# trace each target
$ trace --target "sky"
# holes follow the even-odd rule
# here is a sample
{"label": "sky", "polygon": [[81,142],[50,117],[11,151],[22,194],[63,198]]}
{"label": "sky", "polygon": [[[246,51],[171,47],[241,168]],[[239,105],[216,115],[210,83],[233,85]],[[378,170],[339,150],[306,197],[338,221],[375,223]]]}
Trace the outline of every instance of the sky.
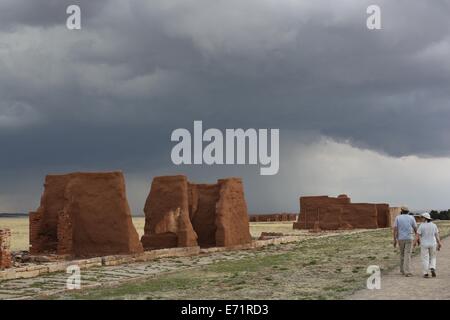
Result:
{"label": "sky", "polygon": [[[150,0],[99,0],[93,1],[57,0],[0,0],[0,212],[26,212],[38,208],[45,174],[78,171],[122,170],[126,178],[128,199],[134,214],[141,214],[154,175],[186,174],[191,181],[213,183],[216,179],[231,176],[242,176],[249,210],[253,213],[299,212],[299,196],[348,194],[355,202],[383,202],[424,210],[450,208],[450,0],[370,0]],[[258,165],[173,165],[170,155],[174,144],[169,137],[177,127],[192,130],[194,120],[202,120],[204,128],[275,128],[280,130],[280,170],[275,176],[260,176]],[[73,3],[81,7],[81,30],[68,30],[66,8]],[[375,3],[381,8],[381,30],[368,30],[366,8]]]}

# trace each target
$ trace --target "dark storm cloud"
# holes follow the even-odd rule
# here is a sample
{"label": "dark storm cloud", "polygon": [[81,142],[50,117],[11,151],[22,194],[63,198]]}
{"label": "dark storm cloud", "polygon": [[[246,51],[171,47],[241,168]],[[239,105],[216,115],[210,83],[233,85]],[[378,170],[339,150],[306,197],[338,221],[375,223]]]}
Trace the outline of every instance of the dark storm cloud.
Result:
{"label": "dark storm cloud", "polygon": [[[417,0],[377,1],[382,10],[382,31],[369,31],[366,27],[366,8],[373,1],[311,1],[239,0],[217,1],[191,0],[117,1],[36,1],[9,0],[0,2],[0,146],[7,156],[0,158],[1,172],[32,170],[39,172],[59,170],[93,170],[121,168],[130,172],[149,172],[170,167],[170,131],[180,127],[191,128],[193,120],[203,120],[205,127],[232,128],[240,127],[277,128],[295,135],[318,139],[322,136],[393,156],[417,155],[425,157],[450,155],[450,89],[450,1],[425,2]],[[80,4],[82,11],[82,31],[70,31],[65,28],[65,10],[68,4]]]}

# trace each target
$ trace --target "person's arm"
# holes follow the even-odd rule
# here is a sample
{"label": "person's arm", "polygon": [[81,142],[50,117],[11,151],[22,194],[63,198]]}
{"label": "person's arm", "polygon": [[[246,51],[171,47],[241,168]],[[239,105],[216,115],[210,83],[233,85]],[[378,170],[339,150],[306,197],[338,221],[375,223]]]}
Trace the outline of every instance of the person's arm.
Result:
{"label": "person's arm", "polygon": [[415,236],[415,240],[413,246],[414,247],[416,247],[420,240],[420,235],[418,231]]}
{"label": "person's arm", "polygon": [[419,243],[420,245],[420,237],[422,232],[421,231],[421,226],[419,226],[419,227],[416,233],[415,232],[415,236],[414,247],[416,247]]}
{"label": "person's arm", "polygon": [[397,218],[394,223],[393,232],[393,245],[395,249],[397,245],[398,233]]}
{"label": "person's arm", "polygon": [[442,245],[439,234],[439,231],[436,225],[435,239],[436,237],[437,245],[437,250],[439,251],[441,249]]}
{"label": "person's arm", "polygon": [[417,231],[418,229],[416,221],[414,217],[412,217],[413,224],[412,226],[414,230],[415,235],[417,235]]}

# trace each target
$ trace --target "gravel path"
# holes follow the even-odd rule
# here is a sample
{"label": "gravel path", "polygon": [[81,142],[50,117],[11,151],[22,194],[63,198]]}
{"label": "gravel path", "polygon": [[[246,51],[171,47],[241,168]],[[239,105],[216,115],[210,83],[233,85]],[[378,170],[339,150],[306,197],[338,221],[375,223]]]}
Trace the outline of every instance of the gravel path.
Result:
{"label": "gravel path", "polygon": [[[393,300],[417,300],[421,299],[434,300],[450,300],[450,237],[443,241],[443,248],[438,252],[437,259],[437,278],[432,278],[426,279],[422,277],[422,272],[420,254],[412,258],[412,270],[413,276],[408,278],[401,275],[398,267],[386,274],[382,274],[381,283],[381,289],[377,290],[372,290],[364,289],[349,297],[350,300],[378,300],[382,299]],[[416,252],[420,252],[420,248],[415,248]]]}

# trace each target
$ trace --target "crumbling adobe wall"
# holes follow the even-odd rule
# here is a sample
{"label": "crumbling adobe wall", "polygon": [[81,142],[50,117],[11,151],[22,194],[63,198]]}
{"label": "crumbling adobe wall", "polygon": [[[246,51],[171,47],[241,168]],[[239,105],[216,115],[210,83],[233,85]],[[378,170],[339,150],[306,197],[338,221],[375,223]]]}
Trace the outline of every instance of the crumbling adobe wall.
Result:
{"label": "crumbling adobe wall", "polygon": [[73,235],[72,220],[68,211],[66,210],[61,210],[58,216],[57,231],[58,244],[57,242],[57,253],[61,255],[69,255],[73,254]]}
{"label": "crumbling adobe wall", "polygon": [[390,222],[389,205],[385,204],[351,203],[350,198],[345,195],[341,195],[335,198],[325,196],[309,197],[300,197],[300,204],[301,209],[298,221],[293,224],[294,229],[317,229],[328,230],[347,229],[360,228],[369,229],[389,226]]}
{"label": "crumbling adobe wall", "polygon": [[297,220],[297,214],[293,213],[285,213],[287,214],[282,214],[282,221],[293,221]]}
{"label": "crumbling adobe wall", "polygon": [[190,184],[190,188],[194,190],[192,199],[196,204],[196,206],[192,206],[193,210],[192,209],[191,220],[193,228],[197,234],[198,238],[198,245],[201,247],[211,247],[216,246],[216,234],[217,230],[216,221],[216,205],[219,200],[220,194],[220,186],[217,184]]}
{"label": "crumbling adobe wall", "polygon": [[340,224],[340,211],[331,207],[336,206],[340,207],[344,205],[350,204],[350,198],[345,195],[341,195],[336,198],[325,196],[309,196],[300,198],[300,208],[301,210],[297,222],[293,223],[294,229],[312,229],[317,228],[320,223],[325,229],[336,228],[336,224]]}
{"label": "crumbling adobe wall", "polygon": [[47,175],[45,178],[44,191],[41,197],[40,207],[34,212],[30,212],[29,217],[30,251],[31,254],[47,253],[52,253],[57,251],[58,241],[58,214],[64,209],[65,199],[65,188],[71,176],[69,175]]}
{"label": "crumbling adobe wall", "polygon": [[393,226],[391,221],[392,221],[390,213],[390,209],[388,204],[376,204],[377,208],[378,227],[381,228],[385,228]]}
{"label": "crumbling adobe wall", "polygon": [[377,205],[375,204],[362,203],[342,205],[341,224],[345,226],[349,226],[353,228],[371,229],[378,228],[378,218]]}
{"label": "crumbling adobe wall", "polygon": [[274,214],[257,214],[249,215],[249,221],[252,222],[272,222],[281,221],[279,222],[288,221],[296,221],[297,219],[297,214],[287,213],[276,213]]}
{"label": "crumbling adobe wall", "polygon": [[141,239],[144,248],[149,249],[155,249],[177,247],[184,247],[197,246],[197,235],[194,230],[190,221],[189,210],[189,197],[188,182],[185,176],[180,175],[176,176],[169,176],[155,177],[152,183],[150,192],[145,204],[144,210],[146,219],[145,222],[144,234]]}
{"label": "crumbling adobe wall", "polygon": [[12,261],[10,249],[10,243],[11,233],[10,229],[0,229],[0,269],[10,268],[12,265]]}
{"label": "crumbling adobe wall", "polygon": [[390,207],[389,209],[390,223],[390,227],[393,227],[395,222],[396,217],[401,214],[401,207]]}
{"label": "crumbling adobe wall", "polygon": [[241,178],[220,179],[217,184],[197,184],[189,183],[184,175],[155,177],[144,209],[146,218],[144,234],[141,241],[146,249],[159,248],[198,246],[204,247],[221,246],[229,246],[248,243],[251,241],[247,211]]}
{"label": "crumbling adobe wall", "polygon": [[228,179],[222,179],[218,181],[220,188],[220,197],[216,209],[216,224],[217,228],[216,237],[216,246],[232,246],[251,242],[251,237],[249,229],[249,222],[247,209],[247,205],[245,200],[242,180],[239,178],[230,178]]}
{"label": "crumbling adobe wall", "polygon": [[343,223],[342,211],[342,206],[335,205],[331,205],[326,207],[320,207],[318,214],[318,225],[315,226],[315,228],[319,228],[323,230],[335,230],[340,228]]}
{"label": "crumbling adobe wall", "polygon": [[122,172],[114,172],[110,173],[94,173],[74,174],[66,187],[65,194],[66,204],[64,209],[71,218],[72,232],[72,250],[76,256],[95,256],[117,254],[139,253],[143,251],[138,234],[133,224],[125,190],[125,181]]}
{"label": "crumbling adobe wall", "polygon": [[72,255],[76,257],[88,257],[105,255],[138,253],[143,251],[137,232],[132,223],[130,209],[126,197],[124,176],[121,172],[110,172],[106,173],[72,173],[64,175],[50,175],[45,178],[44,191],[39,209],[35,212],[30,213],[30,250],[32,254],[55,253]]}

